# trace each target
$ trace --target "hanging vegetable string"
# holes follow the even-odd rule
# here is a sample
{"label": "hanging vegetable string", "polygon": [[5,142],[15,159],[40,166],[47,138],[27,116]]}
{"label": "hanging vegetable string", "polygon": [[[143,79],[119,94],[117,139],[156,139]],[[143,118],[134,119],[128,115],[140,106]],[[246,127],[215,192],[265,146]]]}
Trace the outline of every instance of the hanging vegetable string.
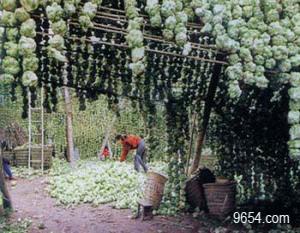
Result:
{"label": "hanging vegetable string", "polygon": [[127,68],[129,64],[129,60],[127,54],[128,56],[128,51],[123,49],[120,55],[121,60],[120,65],[120,72],[122,87],[122,95],[126,95],[126,94],[131,92],[132,90],[131,81],[132,83],[131,73]]}

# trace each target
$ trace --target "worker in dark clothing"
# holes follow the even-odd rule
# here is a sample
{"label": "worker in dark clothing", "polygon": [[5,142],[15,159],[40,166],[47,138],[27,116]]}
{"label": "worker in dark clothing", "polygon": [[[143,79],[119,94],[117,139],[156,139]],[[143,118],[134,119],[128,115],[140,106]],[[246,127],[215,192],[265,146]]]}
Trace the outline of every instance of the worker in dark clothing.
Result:
{"label": "worker in dark clothing", "polygon": [[3,167],[4,173],[4,175],[10,179],[10,180],[14,180],[15,179],[12,174],[10,167],[10,163],[8,159],[4,158],[2,158]]}
{"label": "worker in dark clothing", "polygon": [[122,150],[120,160],[121,162],[125,161],[130,150],[132,150],[136,149],[136,154],[134,158],[134,167],[137,172],[139,172],[140,168],[141,165],[146,173],[148,170],[148,168],[144,161],[145,152],[145,150],[146,152],[144,139],[140,138],[139,136],[133,135],[117,135],[115,139],[122,144]]}

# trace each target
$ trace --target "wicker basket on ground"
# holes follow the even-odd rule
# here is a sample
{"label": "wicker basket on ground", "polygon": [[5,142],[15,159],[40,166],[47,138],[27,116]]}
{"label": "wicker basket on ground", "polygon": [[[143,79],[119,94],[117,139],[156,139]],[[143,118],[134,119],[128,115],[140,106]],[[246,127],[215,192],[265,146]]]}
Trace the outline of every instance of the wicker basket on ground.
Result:
{"label": "wicker basket on ground", "polygon": [[187,201],[190,206],[190,210],[192,211],[196,208],[207,211],[207,207],[205,197],[204,191],[203,184],[215,182],[215,177],[211,171],[207,168],[202,168],[198,170],[197,171],[194,176],[187,180],[185,188]]}
{"label": "wicker basket on ground", "polygon": [[144,190],[144,199],[150,201],[152,204],[154,209],[157,209],[159,206],[161,202],[164,192],[165,183],[167,182],[168,178],[166,175],[156,172],[150,170],[147,174],[147,179]]}
{"label": "wicker basket on ground", "polygon": [[205,184],[203,185],[208,208],[211,215],[214,215],[220,217],[224,217],[231,213],[235,208],[236,204],[235,200],[236,192],[236,182],[232,181],[216,181],[218,182]]}

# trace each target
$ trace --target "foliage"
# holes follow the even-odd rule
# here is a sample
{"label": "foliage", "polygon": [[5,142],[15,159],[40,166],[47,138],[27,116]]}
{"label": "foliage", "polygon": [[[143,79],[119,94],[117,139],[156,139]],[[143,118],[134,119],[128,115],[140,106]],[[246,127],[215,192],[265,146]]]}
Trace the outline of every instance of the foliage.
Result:
{"label": "foliage", "polygon": [[[149,146],[154,150],[148,152],[149,159],[166,159],[165,150],[166,145],[164,141],[165,139],[165,131],[164,120],[162,117],[162,113],[159,114],[158,123],[154,129],[155,139],[149,140],[150,133],[146,127],[142,115],[135,109],[130,106],[129,103],[124,102],[119,117],[114,117],[112,112],[107,108],[107,104],[104,98],[102,98],[97,101],[88,103],[84,112],[79,110],[78,102],[74,99],[73,104],[73,119],[74,137],[75,145],[79,150],[81,158],[86,158],[95,157],[101,148],[105,136],[108,130],[110,143],[115,157],[119,156],[120,150],[121,148],[115,145],[114,140],[114,136],[119,133],[124,134],[136,134],[145,137],[147,146]],[[57,113],[53,113],[46,118],[47,129],[46,133],[50,139],[52,138],[56,146],[57,151],[62,151],[65,147],[65,117],[63,103],[60,102]],[[157,139],[162,142],[154,148],[151,147],[152,143],[157,143]]]}
{"label": "foliage", "polygon": [[[157,102],[163,103],[165,109],[169,160],[169,173],[173,192],[168,192],[167,197],[171,197],[176,210],[183,208],[184,198],[182,187],[186,152],[186,144],[189,138],[189,109],[196,106],[196,112],[200,115],[202,111],[200,101],[206,97],[208,81],[214,71],[215,64],[204,62],[200,64],[185,57],[177,58],[149,53],[149,49],[171,52],[184,48],[182,53],[186,56],[190,54],[212,60],[219,60],[220,54],[214,50],[207,51],[192,49],[187,28],[187,21],[205,24],[197,41],[205,46],[215,47],[227,54],[229,65],[224,73],[226,82],[221,85],[219,95],[221,100],[217,131],[220,140],[221,164],[222,172],[231,177],[239,177],[225,159],[230,151],[232,157],[241,146],[235,167],[239,166],[244,157],[256,156],[254,162],[264,161],[269,155],[282,153],[283,164],[288,163],[287,150],[292,159],[299,158],[300,152],[299,114],[300,110],[299,83],[299,28],[300,8],[299,1],[279,1],[257,0],[250,1],[200,0],[187,1],[183,0],[148,0],[145,5],[136,0],[128,0],[124,2],[126,16],[129,20],[127,37],[114,33],[103,33],[94,29],[95,14],[102,1],[89,1],[81,4],[77,1],[68,0],[65,5],[55,1],[43,1],[43,8],[37,10],[39,0],[22,0],[21,4],[28,13],[37,9],[36,13],[45,15],[45,8],[48,20],[36,20],[36,36],[34,40],[33,24],[29,24],[17,18],[14,11],[17,5],[4,1],[1,23],[8,27],[2,33],[2,42],[9,42],[11,46],[1,47],[1,71],[10,75],[0,76],[7,83],[12,82],[13,87],[21,84],[25,107],[28,103],[26,97],[28,89],[25,84],[34,92],[36,85],[45,85],[45,105],[49,111],[56,110],[58,88],[66,81],[62,78],[67,74],[68,86],[75,87],[81,111],[85,109],[85,99],[96,100],[99,94],[107,94],[109,107],[119,113],[119,96],[128,96],[138,107],[147,126],[149,138],[153,139],[157,110]],[[144,22],[139,17],[144,10],[150,17],[150,23],[162,30],[148,31],[176,42],[177,46],[164,45],[163,43],[146,43],[143,31]],[[279,149],[272,147],[266,148],[263,143],[273,141],[273,136],[280,133],[268,134],[273,131],[265,130],[265,126],[274,122],[264,118],[266,115],[279,118],[281,133],[273,143],[280,144]],[[24,73],[22,60],[32,57],[35,52],[39,60],[39,67],[27,66]],[[290,113],[284,108],[285,115],[280,117],[275,110],[282,98],[288,102]],[[231,122],[248,123],[247,131],[235,129],[231,130]],[[35,77],[32,72],[37,72],[39,78],[29,79],[30,84],[21,82],[21,77],[25,74]],[[79,27],[69,24],[65,27],[74,12],[78,12],[75,19],[79,21]],[[122,44],[125,40],[131,51],[107,45],[116,43]],[[259,120],[263,119],[260,129],[248,117],[253,115]],[[263,193],[273,185],[260,185],[259,192]],[[267,104],[261,100],[261,93],[258,89],[265,90]],[[259,179],[264,181],[269,179],[259,170]],[[260,142],[253,136],[257,133],[251,131],[256,128],[260,137]],[[44,34],[51,29],[56,34],[52,37]],[[257,171],[248,171],[254,166],[247,166],[248,177]],[[23,24],[22,38],[18,30]],[[19,45],[18,52],[14,48],[14,43]],[[66,39],[75,35],[77,40]],[[226,117],[236,113],[241,116]],[[290,127],[289,134],[284,130]],[[289,87],[290,91],[281,91]],[[289,125],[283,123],[283,117]],[[263,104],[258,108],[260,100]],[[286,147],[281,144],[285,140]],[[295,179],[295,187],[299,182]],[[270,114],[274,109],[275,115]],[[290,171],[296,173],[294,169]]]}
{"label": "foliage", "polygon": [[[198,16],[203,17],[204,27],[203,32],[213,36],[216,40],[216,46],[229,54],[229,59],[230,65],[226,70],[229,94],[234,99],[238,99],[241,95],[243,90],[243,86],[252,86],[264,89],[268,87],[272,89],[276,92],[285,84],[289,82],[292,87],[289,93],[291,99],[290,106],[299,101],[295,95],[298,91],[298,81],[292,81],[290,72],[293,71],[297,72],[299,65],[299,57],[297,53],[299,49],[298,29],[299,25],[300,10],[298,1],[282,1],[284,2],[262,0],[252,1],[226,1],[222,0],[212,1],[200,0],[198,4],[193,4],[195,12]],[[291,158],[297,158],[300,154],[300,148],[298,142],[300,128],[296,126],[299,122],[291,123],[289,150]],[[273,76],[267,75],[269,69],[278,71],[278,79],[273,79]],[[293,110],[299,111],[299,107]]]}
{"label": "foliage", "polygon": [[10,223],[9,220],[3,217],[0,217],[0,231],[3,233],[27,233],[27,230],[31,223],[32,222],[28,219],[18,219],[18,221],[14,223]]}
{"label": "foliage", "polygon": [[[247,203],[252,200],[260,200],[276,202],[280,205],[282,209],[288,209],[291,216],[297,212],[298,194],[300,190],[299,174],[300,170],[299,162],[292,160],[289,156],[286,142],[289,137],[289,131],[287,119],[288,111],[288,107],[287,88],[283,88],[277,96],[286,96],[281,98],[277,102],[272,101],[275,96],[271,90],[253,90],[250,88],[244,91],[238,103],[232,103],[226,96],[220,87],[220,93],[215,110],[216,116],[211,127],[214,129],[213,135],[219,160],[219,164],[218,171],[220,175],[237,180],[238,184],[238,199],[240,203]],[[226,81],[222,81],[221,85],[226,85]],[[255,95],[255,101],[252,100]]]}
{"label": "foliage", "polygon": [[[12,172],[14,177],[29,179],[30,180],[41,176],[42,175],[42,171],[38,169],[36,169],[25,167],[12,167]],[[44,171],[44,174],[48,172],[46,171]]]}

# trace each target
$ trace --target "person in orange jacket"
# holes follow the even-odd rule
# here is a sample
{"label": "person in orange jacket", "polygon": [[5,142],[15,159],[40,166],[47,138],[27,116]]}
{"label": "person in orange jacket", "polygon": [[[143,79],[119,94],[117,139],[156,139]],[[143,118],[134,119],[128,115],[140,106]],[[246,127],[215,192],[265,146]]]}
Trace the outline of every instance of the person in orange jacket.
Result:
{"label": "person in orange jacket", "polygon": [[117,135],[115,138],[116,141],[122,144],[122,150],[120,160],[121,162],[125,161],[130,150],[132,150],[136,149],[136,154],[134,158],[134,167],[137,172],[139,172],[140,168],[141,165],[146,173],[148,170],[148,166],[144,163],[143,159],[145,155],[145,144],[144,139],[138,136],[134,135]]}

